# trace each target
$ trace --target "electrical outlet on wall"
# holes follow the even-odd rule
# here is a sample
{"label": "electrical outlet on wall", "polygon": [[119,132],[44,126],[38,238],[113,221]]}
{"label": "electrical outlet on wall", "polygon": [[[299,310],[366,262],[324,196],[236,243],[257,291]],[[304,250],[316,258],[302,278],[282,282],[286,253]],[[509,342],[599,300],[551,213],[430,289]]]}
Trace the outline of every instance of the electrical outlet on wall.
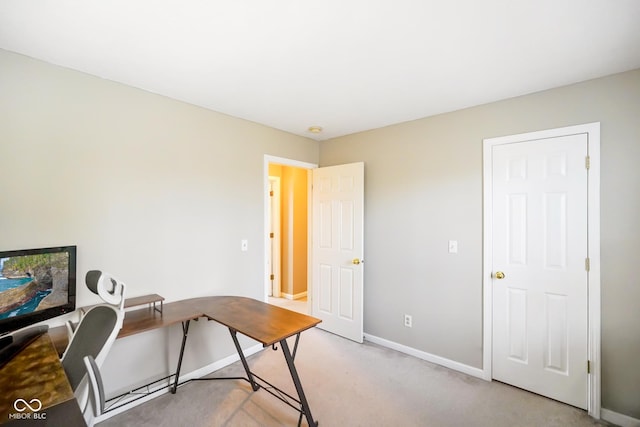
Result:
{"label": "electrical outlet on wall", "polygon": [[405,314],[404,317],[404,326],[407,327],[412,327],[412,316],[407,314]]}

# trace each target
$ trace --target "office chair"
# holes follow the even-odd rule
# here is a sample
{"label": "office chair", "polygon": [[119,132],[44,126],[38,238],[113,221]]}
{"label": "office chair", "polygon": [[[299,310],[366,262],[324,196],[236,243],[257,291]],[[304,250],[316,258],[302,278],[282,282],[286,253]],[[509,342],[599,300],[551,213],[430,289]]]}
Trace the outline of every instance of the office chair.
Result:
{"label": "office chair", "polygon": [[85,280],[87,287],[93,292],[99,295],[107,304],[96,305],[88,310],[74,329],[73,334],[61,360],[63,366],[80,407],[84,411],[88,401],[89,387],[86,368],[83,361],[85,356],[91,356],[98,367],[102,365],[123,324],[124,312],[125,284],[119,281],[108,274],[97,270],[92,270],[87,273]]}
{"label": "office chair", "polygon": [[104,413],[105,401],[104,388],[100,371],[93,357],[91,356],[85,356],[83,360],[88,377],[89,387],[89,400],[83,413],[85,421],[88,427],[93,427],[96,418]]}

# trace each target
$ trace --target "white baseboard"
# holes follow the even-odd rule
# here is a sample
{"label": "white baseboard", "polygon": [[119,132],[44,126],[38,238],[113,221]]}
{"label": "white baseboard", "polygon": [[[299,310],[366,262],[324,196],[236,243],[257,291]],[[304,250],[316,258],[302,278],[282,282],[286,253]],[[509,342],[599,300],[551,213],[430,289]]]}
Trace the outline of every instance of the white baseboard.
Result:
{"label": "white baseboard", "polygon": [[[118,414],[135,407],[157,397],[169,392],[169,387],[164,383],[149,389],[150,392],[158,391],[148,396],[144,397],[123,405],[96,418],[95,423],[98,423]],[[180,375],[179,382],[183,382],[198,378],[201,378],[209,374],[225,367],[239,360],[239,354],[233,354],[229,356],[186,374]],[[264,346],[257,344],[247,349],[243,350],[245,356],[248,357],[262,350]]]}
{"label": "white baseboard", "polygon": [[365,340],[415,357],[433,363],[458,371],[477,378],[484,379],[484,373],[482,369],[473,367],[468,365],[438,356],[425,352],[391,341],[368,334],[364,334]]}
{"label": "white baseboard", "polygon": [[307,297],[307,291],[304,291],[304,292],[296,294],[281,293],[281,297],[290,300],[295,300]]}
{"label": "white baseboard", "polygon": [[638,419],[625,415],[603,408],[602,408],[600,412],[601,419],[621,427],[640,427],[640,419]]}

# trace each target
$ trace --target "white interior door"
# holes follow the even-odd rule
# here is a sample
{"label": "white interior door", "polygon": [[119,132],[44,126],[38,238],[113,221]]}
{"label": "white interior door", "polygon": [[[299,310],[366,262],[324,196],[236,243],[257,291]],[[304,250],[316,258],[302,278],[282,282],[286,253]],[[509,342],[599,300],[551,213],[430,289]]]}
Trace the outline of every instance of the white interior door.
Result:
{"label": "white interior door", "polygon": [[492,372],[493,378],[581,408],[587,409],[588,393],[587,361],[588,357],[588,227],[587,218],[588,172],[586,160],[588,152],[588,134],[582,133],[523,142],[492,146],[492,238],[493,242],[492,265],[493,324]]}
{"label": "white interior door", "polygon": [[343,165],[313,169],[312,203],[313,207],[312,279],[312,315],[323,320],[319,327],[336,334],[358,342],[363,342],[363,235],[364,163],[354,163]]}

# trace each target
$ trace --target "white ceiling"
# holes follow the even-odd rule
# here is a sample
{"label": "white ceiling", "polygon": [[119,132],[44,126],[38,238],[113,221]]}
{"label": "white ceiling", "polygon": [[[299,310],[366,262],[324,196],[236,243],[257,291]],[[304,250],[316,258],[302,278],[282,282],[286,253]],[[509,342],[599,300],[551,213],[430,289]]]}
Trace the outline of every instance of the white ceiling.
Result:
{"label": "white ceiling", "polygon": [[[0,0],[0,48],[12,51],[297,134],[322,140],[547,89],[640,67],[640,0],[185,0]],[[319,135],[312,135],[307,129],[315,124],[325,130]]]}

